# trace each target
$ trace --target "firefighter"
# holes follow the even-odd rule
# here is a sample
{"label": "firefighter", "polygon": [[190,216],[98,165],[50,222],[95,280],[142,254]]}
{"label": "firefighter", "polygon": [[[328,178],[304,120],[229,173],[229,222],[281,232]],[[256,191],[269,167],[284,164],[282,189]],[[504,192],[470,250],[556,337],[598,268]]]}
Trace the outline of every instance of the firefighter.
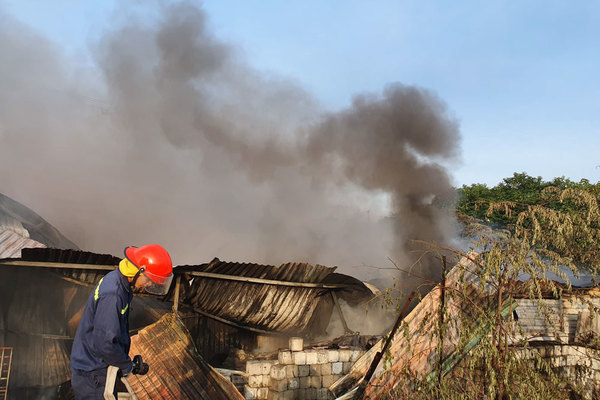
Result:
{"label": "firefighter", "polygon": [[72,386],[76,400],[103,399],[108,365],[117,366],[123,376],[133,373],[147,373],[148,366],[141,361],[141,357],[137,356],[132,360],[129,355],[130,343],[128,318],[133,294],[133,288],[142,289],[152,294],[163,295],[167,293],[173,276],[171,258],[164,248],[155,244],[140,247],[127,247],[124,251],[125,257],[120,263],[117,269],[104,276],[92,291],[86,305],[74,339],[71,355]]}

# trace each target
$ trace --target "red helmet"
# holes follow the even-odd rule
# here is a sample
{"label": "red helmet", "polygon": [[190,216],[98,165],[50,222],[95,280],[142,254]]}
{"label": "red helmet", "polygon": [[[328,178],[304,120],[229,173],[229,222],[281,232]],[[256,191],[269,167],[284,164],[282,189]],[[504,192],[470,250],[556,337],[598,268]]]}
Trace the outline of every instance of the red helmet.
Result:
{"label": "red helmet", "polygon": [[145,288],[149,293],[158,294],[166,294],[170,286],[173,276],[172,269],[173,271],[172,262],[169,253],[161,246],[156,244],[144,245],[146,246],[136,247],[133,246],[125,248],[124,252],[127,259],[141,270],[139,271],[151,280],[152,285]]}

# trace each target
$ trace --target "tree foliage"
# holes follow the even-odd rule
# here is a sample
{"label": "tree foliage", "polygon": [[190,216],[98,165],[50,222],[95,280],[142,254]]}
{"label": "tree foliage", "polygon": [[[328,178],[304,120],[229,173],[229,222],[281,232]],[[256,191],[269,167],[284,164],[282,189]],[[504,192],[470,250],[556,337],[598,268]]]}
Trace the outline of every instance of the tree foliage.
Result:
{"label": "tree foliage", "polygon": [[510,178],[506,178],[499,184],[491,188],[483,184],[475,184],[458,189],[457,214],[462,221],[483,223],[495,228],[503,228],[523,239],[529,240],[539,251],[550,250],[564,257],[570,257],[574,263],[596,270],[600,267],[600,215],[598,205],[600,198],[600,183],[592,184],[586,179],[576,182],[561,177],[546,182],[540,177],[535,178],[523,173],[516,173]]}
{"label": "tree foliage", "polygon": [[[570,212],[576,209],[575,204],[562,201],[550,194],[569,189],[574,189],[586,191],[597,197],[600,193],[600,183],[592,184],[585,178],[576,183],[565,177],[555,178],[551,181],[543,181],[541,177],[532,177],[524,173],[515,173],[512,177],[504,178],[502,182],[491,188],[484,184],[463,185],[458,191],[458,197],[457,212],[486,222],[496,227],[511,228],[515,227],[517,215],[529,206],[538,205],[554,210]],[[506,212],[508,208],[511,212]]]}

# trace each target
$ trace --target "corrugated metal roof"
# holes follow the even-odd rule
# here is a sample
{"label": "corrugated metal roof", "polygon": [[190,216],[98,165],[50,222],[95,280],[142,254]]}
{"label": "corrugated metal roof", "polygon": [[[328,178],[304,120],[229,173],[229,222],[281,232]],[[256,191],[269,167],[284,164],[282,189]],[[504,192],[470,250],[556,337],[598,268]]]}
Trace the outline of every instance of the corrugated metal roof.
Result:
{"label": "corrugated metal roof", "polygon": [[210,263],[193,266],[189,265],[178,266],[178,271],[192,271],[205,272],[228,275],[286,281],[293,282],[316,283],[322,282],[326,277],[335,271],[336,267],[328,267],[320,265],[313,265],[306,263],[286,263],[279,266],[250,263],[226,262],[215,258]]}
{"label": "corrugated metal roof", "polygon": [[240,400],[244,399],[232,383],[210,366],[198,353],[189,334],[182,321],[174,314],[168,313],[157,322],[145,328],[132,338],[130,354],[140,354],[150,367],[149,371],[145,376],[131,375],[127,378],[139,400],[173,399],[214,400]]}
{"label": "corrugated metal roof", "polygon": [[43,248],[45,245],[22,235],[14,230],[10,229],[5,229],[0,232],[0,259],[5,258],[11,258],[20,257],[22,249],[31,247],[38,248]]}
{"label": "corrugated metal roof", "polygon": [[[329,290],[320,288],[286,287],[249,282],[237,282],[195,277],[186,294],[186,300],[196,309],[243,326],[274,332],[302,332],[308,329],[314,313],[323,297]],[[190,270],[228,275],[294,282],[311,283],[320,283],[336,269],[334,268],[304,263],[287,263],[279,266],[223,262],[215,258],[211,263],[194,267],[190,266],[178,267],[178,270]],[[326,301],[332,301],[328,295]]]}
{"label": "corrugated metal roof", "polygon": [[[101,254],[78,250],[46,248],[28,248],[22,250],[21,261],[66,263],[96,265],[112,265],[117,266],[122,259],[108,254]],[[57,272],[66,277],[88,285],[94,285],[109,271],[103,270],[75,269],[72,270],[62,269],[52,269]]]}
{"label": "corrugated metal roof", "polygon": [[45,248],[41,249],[25,249],[22,254],[22,261],[29,261],[51,262],[66,263],[98,265],[117,265],[121,260],[121,258],[113,256],[114,255],[94,253],[86,251],[65,249]]}
{"label": "corrugated metal roof", "polygon": [[[213,274],[223,277],[236,277],[264,279],[272,282],[293,283],[291,287],[261,282],[247,282],[196,276],[182,295],[183,303],[189,304],[197,311],[238,326],[269,332],[284,333],[288,332],[301,333],[309,331],[321,331],[326,328],[333,306],[333,301],[329,295],[329,289],[322,287],[294,287],[295,283],[313,285],[343,283],[343,288],[338,290],[338,294],[353,305],[359,299],[365,300],[372,297],[372,292],[359,281],[349,276],[334,273],[336,268],[304,263],[288,263],[277,266],[249,263],[223,262],[216,258],[212,262],[195,266],[176,266],[176,272],[197,272]],[[72,250],[41,248],[39,249],[23,249],[21,261],[52,263],[100,265],[117,265],[121,259],[111,255]],[[63,276],[84,284],[95,285],[107,270],[49,268]]]}
{"label": "corrugated metal roof", "polygon": [[26,238],[30,238],[29,232],[22,224],[22,223],[13,217],[0,212],[0,231],[5,230],[11,230],[17,233]]}
{"label": "corrugated metal roof", "polygon": [[78,249],[76,245],[68,239],[49,223],[42,218],[36,213],[22,204],[0,193],[0,224],[4,224],[13,225],[17,224],[26,230],[31,238],[50,247]]}

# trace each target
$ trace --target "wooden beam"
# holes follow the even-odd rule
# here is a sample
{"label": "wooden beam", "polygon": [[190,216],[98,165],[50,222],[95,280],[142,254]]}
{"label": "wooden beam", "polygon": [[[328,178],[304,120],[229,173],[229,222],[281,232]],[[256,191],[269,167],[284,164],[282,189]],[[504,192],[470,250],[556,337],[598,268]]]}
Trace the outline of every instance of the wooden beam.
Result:
{"label": "wooden beam", "polygon": [[178,308],[180,293],[180,283],[181,277],[182,276],[178,275],[174,278],[176,279],[175,290],[172,309],[173,313],[177,313],[178,312]]}

